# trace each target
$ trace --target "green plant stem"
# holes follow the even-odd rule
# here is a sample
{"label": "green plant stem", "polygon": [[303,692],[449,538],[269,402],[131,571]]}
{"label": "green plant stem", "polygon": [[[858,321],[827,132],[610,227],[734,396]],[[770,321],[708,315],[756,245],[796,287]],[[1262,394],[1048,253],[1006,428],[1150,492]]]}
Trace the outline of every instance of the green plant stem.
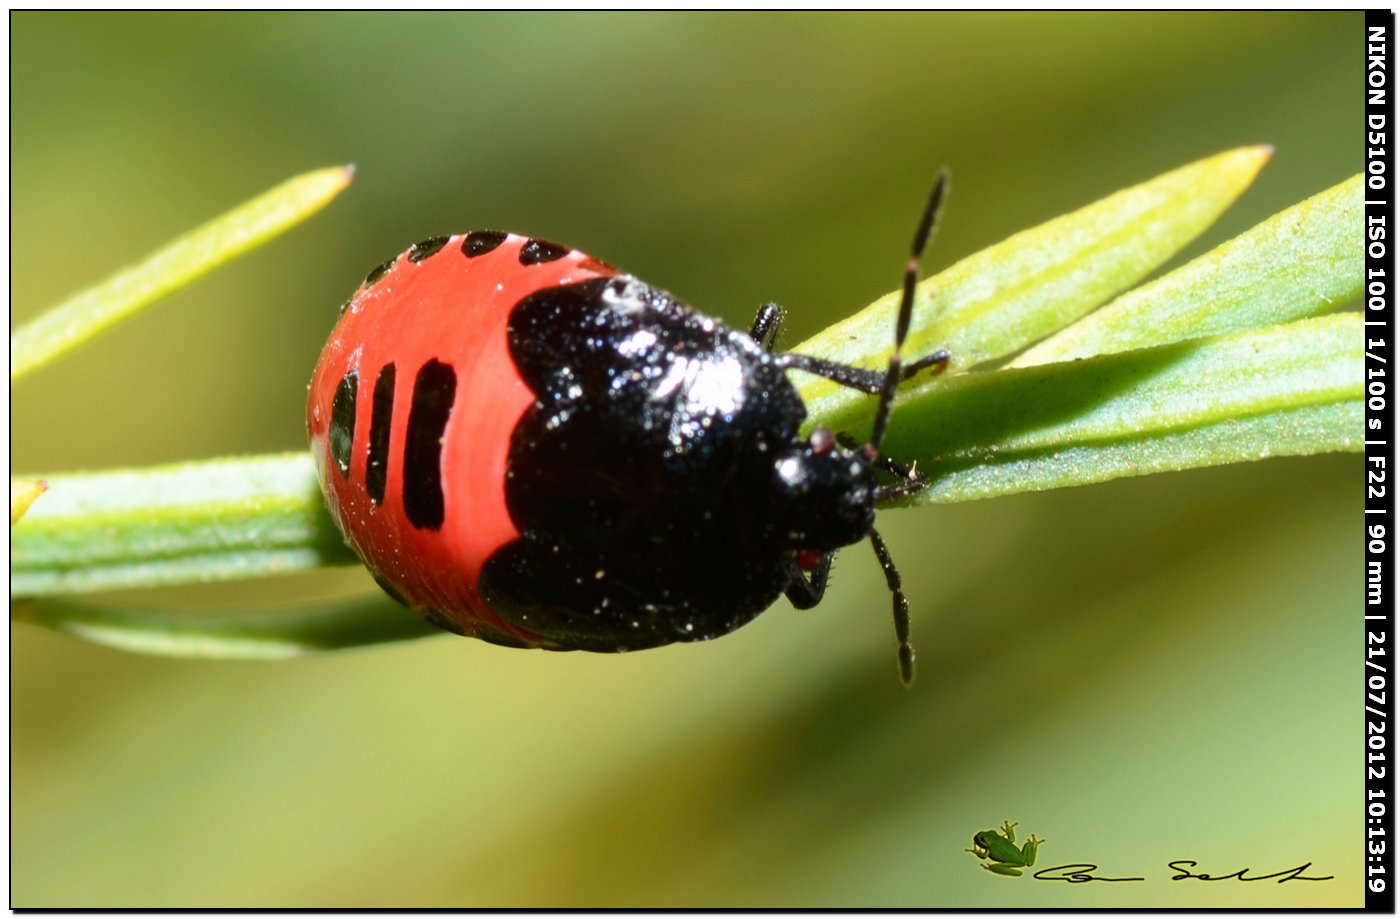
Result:
{"label": "green plant stem", "polygon": [[308,453],[289,454],[236,458],[141,469],[48,477],[50,492],[13,528],[11,550],[11,594],[17,597],[80,592],[127,587],[213,581],[351,563],[355,561],[325,509]]}

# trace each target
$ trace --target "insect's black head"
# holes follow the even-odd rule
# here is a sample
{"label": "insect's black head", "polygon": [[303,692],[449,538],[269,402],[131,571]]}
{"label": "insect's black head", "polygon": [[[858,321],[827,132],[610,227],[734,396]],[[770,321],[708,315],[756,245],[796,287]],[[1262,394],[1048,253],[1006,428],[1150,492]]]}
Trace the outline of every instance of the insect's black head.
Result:
{"label": "insect's black head", "polygon": [[817,427],[806,440],[779,454],[774,462],[775,490],[775,526],[786,543],[796,549],[826,551],[858,542],[868,536],[874,524],[877,481],[869,457],[863,449],[849,450],[839,445],[831,431]]}

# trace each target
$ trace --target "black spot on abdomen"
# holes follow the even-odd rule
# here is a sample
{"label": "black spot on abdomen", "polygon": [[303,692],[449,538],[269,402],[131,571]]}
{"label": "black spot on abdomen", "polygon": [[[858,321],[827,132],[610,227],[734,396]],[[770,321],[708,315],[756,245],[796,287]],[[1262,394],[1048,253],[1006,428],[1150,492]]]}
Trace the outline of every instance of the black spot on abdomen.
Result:
{"label": "black spot on abdomen", "polygon": [[456,375],[451,366],[434,359],[424,364],[415,379],[404,449],[403,490],[404,509],[409,521],[419,529],[440,529],[444,519],[444,501],[441,465],[442,439],[455,397]]}
{"label": "black spot on abdomen", "polygon": [[374,268],[366,277],[364,283],[365,288],[371,287],[384,277],[392,268],[397,259],[397,255],[387,260]]}
{"label": "black spot on abdomen", "polygon": [[518,258],[521,265],[528,266],[553,261],[563,257],[570,251],[568,248],[555,243],[537,239],[530,239],[520,250]]}
{"label": "black spot on abdomen", "polygon": [[390,433],[393,414],[394,392],[396,373],[394,363],[389,363],[382,368],[377,377],[373,397],[366,477],[366,489],[371,501],[377,505],[382,503],[385,492],[388,468]]}
{"label": "black spot on abdomen", "polygon": [[409,262],[418,263],[432,256],[444,247],[449,240],[449,236],[439,236],[422,241],[411,247],[408,254]]}
{"label": "black spot on abdomen", "polygon": [[505,241],[508,234],[500,231],[484,230],[473,232],[467,235],[461,247],[463,254],[469,258],[473,258],[491,252]]}
{"label": "black spot on abdomen", "polygon": [[353,447],[358,386],[358,369],[352,369],[341,378],[333,398],[329,431],[329,447],[331,456],[342,475],[348,477]]}

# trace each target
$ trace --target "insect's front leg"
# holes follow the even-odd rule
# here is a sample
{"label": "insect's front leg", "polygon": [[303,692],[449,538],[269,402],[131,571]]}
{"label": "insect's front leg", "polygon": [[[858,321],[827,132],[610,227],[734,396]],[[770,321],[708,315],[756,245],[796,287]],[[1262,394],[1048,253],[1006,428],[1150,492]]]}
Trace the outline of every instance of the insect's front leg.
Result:
{"label": "insect's front leg", "polygon": [[834,553],[828,552],[822,555],[816,567],[809,576],[794,560],[789,563],[789,584],[784,594],[796,609],[809,609],[817,605],[824,596]]}

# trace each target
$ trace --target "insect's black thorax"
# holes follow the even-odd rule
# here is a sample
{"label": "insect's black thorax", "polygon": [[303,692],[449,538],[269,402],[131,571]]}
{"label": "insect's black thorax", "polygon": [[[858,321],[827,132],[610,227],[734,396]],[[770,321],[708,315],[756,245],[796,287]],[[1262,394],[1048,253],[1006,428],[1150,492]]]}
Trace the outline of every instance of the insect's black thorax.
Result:
{"label": "insect's black thorax", "polygon": [[718,636],[742,625],[774,602],[788,583],[786,563],[793,549],[776,530],[784,516],[773,504],[776,457],[795,443],[806,410],[784,371],[749,337],[630,277],[567,284],[530,295],[513,308],[508,333],[511,356],[537,400],[516,425],[510,445],[506,486],[507,507],[523,536],[492,556],[482,573],[481,592],[494,608],[532,630],[574,647],[613,651]]}

